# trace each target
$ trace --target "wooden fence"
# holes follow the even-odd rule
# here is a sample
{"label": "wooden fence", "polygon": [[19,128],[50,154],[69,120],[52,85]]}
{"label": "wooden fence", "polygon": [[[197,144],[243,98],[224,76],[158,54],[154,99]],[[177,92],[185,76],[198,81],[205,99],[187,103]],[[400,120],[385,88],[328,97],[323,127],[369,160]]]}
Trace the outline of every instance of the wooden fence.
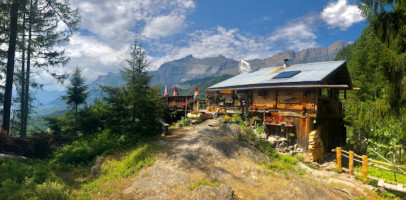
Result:
{"label": "wooden fence", "polygon": [[[368,176],[368,166],[374,167],[380,169],[398,174],[406,175],[406,172],[400,170],[406,170],[406,166],[402,166],[393,164],[391,163],[383,162],[368,158],[365,154],[361,156],[356,154],[352,151],[348,151],[342,150],[341,146],[336,148],[332,150],[332,152],[336,152],[336,168],[340,170],[342,170],[342,156],[343,156],[349,159],[348,173],[351,175],[355,174],[354,173],[354,161],[362,164],[362,176],[365,180]],[[400,192],[406,193],[406,189],[402,185],[392,186],[389,184],[381,183],[384,185],[379,185],[379,182],[378,185],[383,187],[387,189],[394,190]],[[379,178],[370,176],[370,178],[377,180],[381,179]],[[382,166],[384,166],[391,167],[397,169],[391,169]],[[396,174],[395,176],[395,181],[396,179]]]}
{"label": "wooden fence", "polygon": [[[342,169],[342,163],[341,161],[343,156],[349,159],[349,164],[348,171],[351,176],[354,172],[354,164],[353,166],[354,161],[361,163],[362,163],[362,174],[363,178],[367,178],[368,174],[368,166],[374,167],[387,171],[393,172],[399,174],[406,175],[406,172],[405,172],[398,170],[391,169],[384,167],[380,166],[378,165],[382,165],[395,168],[400,169],[406,170],[406,166],[402,166],[384,162],[378,161],[371,159],[369,159],[366,155],[362,155],[362,156],[356,154],[352,151],[347,152],[349,151],[342,150],[341,146],[336,148],[331,151],[336,152],[336,168],[340,170]],[[360,159],[355,159],[358,158]]]}

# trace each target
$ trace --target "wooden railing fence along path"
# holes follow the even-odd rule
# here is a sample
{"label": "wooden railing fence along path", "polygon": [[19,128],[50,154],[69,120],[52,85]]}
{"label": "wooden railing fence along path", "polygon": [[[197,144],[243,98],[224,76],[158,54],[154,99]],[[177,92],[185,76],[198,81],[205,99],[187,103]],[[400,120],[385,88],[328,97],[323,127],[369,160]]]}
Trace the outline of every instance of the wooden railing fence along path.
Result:
{"label": "wooden railing fence along path", "polygon": [[[342,147],[338,147],[335,149],[331,149],[333,150],[331,151],[336,153],[336,168],[341,171],[342,169],[342,156],[346,157],[349,161],[348,171],[349,175],[353,175],[354,173],[354,161],[362,164],[362,177],[367,180],[368,174],[368,166],[378,168],[387,171],[395,173],[395,181],[396,179],[396,174],[399,174],[406,175],[406,172],[405,172],[401,170],[406,170],[406,166],[402,166],[393,164],[391,163],[383,162],[368,158],[365,154],[361,156],[356,154],[352,151],[346,151],[341,148]],[[394,187],[388,186],[388,184],[384,184],[383,187],[401,192],[405,192],[406,194],[406,188],[399,184],[398,185]],[[380,178],[370,176],[370,178],[377,180],[382,179]],[[389,166],[387,167],[397,168],[395,169],[390,169],[379,165]],[[384,183],[378,183],[379,187],[380,186],[382,185],[379,185]],[[389,182],[391,181],[384,180],[384,181]]]}

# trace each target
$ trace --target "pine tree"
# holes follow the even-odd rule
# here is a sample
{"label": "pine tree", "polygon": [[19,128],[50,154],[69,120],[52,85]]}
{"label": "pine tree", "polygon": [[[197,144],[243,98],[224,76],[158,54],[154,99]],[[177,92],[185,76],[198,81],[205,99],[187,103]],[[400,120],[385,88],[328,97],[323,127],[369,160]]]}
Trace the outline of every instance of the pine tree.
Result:
{"label": "pine tree", "polygon": [[87,92],[88,87],[85,83],[85,79],[81,76],[81,71],[77,66],[74,71],[70,80],[70,86],[68,86],[66,91],[67,95],[62,97],[62,98],[70,107],[74,109],[75,115],[75,131],[77,131],[78,123],[78,108],[81,104],[85,104],[89,93]]}
{"label": "pine tree", "polygon": [[146,53],[135,41],[131,48],[130,59],[127,60],[127,66],[121,72],[121,74],[126,83],[120,88],[102,86],[103,91],[109,95],[105,100],[111,105],[111,109],[109,113],[108,126],[114,130],[130,134],[132,138],[143,135],[156,133],[158,122],[163,115],[165,109],[165,105],[159,93],[159,89],[156,87],[150,87],[151,76],[149,74],[147,70],[149,66],[148,62],[146,60]]}
{"label": "pine tree", "polygon": [[[52,72],[48,67],[64,66],[70,59],[66,57],[63,50],[54,50],[54,46],[68,40],[74,31],[78,29],[80,21],[79,11],[72,9],[68,0],[16,0],[14,1],[1,1],[0,6],[0,44],[8,43],[13,45],[13,39],[10,34],[4,34],[4,30],[11,30],[12,24],[16,27],[16,43],[15,47],[10,49],[9,53],[15,54],[15,52],[20,50],[22,55],[21,60],[14,58],[12,62],[8,58],[9,68],[6,79],[7,85],[5,90],[4,107],[3,128],[8,131],[10,126],[10,108],[12,103],[11,96],[12,87],[14,80],[17,86],[18,94],[17,100],[21,101],[20,112],[18,115],[20,118],[20,136],[26,136],[27,123],[30,111],[30,104],[31,100],[30,91],[31,87],[40,86],[30,80],[32,67],[43,69],[59,81],[63,81],[67,78],[67,74],[57,74]],[[64,23],[68,29],[60,31],[57,28],[59,23]],[[12,18],[5,15],[6,12],[15,13],[16,19],[12,23]],[[14,62],[21,65],[21,69],[14,69]],[[17,5],[18,13],[13,12],[12,6]],[[11,64],[14,72],[15,70],[18,76],[14,77],[11,71]],[[5,51],[0,49],[0,58],[4,56]],[[9,2],[12,2],[11,7]]]}
{"label": "pine tree", "polygon": [[380,40],[384,47],[385,55],[388,59],[384,69],[385,73],[385,77],[389,82],[389,95],[391,107],[393,108],[397,115],[399,115],[401,106],[406,98],[402,97],[402,82],[404,78],[406,69],[405,52],[406,54],[406,2],[402,0],[360,0],[361,4],[359,4],[364,16],[368,19],[369,26]]}

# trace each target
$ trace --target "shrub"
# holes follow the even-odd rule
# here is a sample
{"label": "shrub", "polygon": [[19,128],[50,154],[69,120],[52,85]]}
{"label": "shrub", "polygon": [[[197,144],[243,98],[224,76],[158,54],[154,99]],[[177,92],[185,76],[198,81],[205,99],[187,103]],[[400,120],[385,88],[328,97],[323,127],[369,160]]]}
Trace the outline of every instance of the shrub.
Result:
{"label": "shrub", "polygon": [[232,119],[229,115],[225,115],[224,118],[225,122],[227,123],[231,121]]}
{"label": "shrub", "polygon": [[181,117],[181,119],[178,123],[179,127],[180,125],[181,127],[190,125],[191,121],[190,118],[187,118]]}
{"label": "shrub", "polygon": [[262,135],[265,134],[264,126],[262,125],[260,126],[258,126],[256,130],[256,132],[258,135]]}
{"label": "shrub", "polygon": [[33,193],[34,194],[32,198],[30,199],[41,200],[69,200],[71,196],[70,190],[63,184],[54,181],[50,181],[48,180],[42,184],[36,185],[35,189]]}
{"label": "shrub", "polygon": [[237,114],[233,114],[232,116],[232,120],[238,124],[241,125],[245,124],[244,123],[243,119]]}
{"label": "shrub", "polygon": [[82,138],[76,141],[71,144],[59,149],[54,153],[54,157],[51,163],[62,165],[59,167],[63,167],[65,165],[76,165],[87,164],[95,159],[98,155],[102,155],[115,149],[121,149],[126,142],[124,138],[113,134],[109,130],[105,130],[97,134]]}
{"label": "shrub", "polygon": [[0,160],[0,199],[45,199],[43,198],[36,198],[37,185],[42,184],[47,181],[49,182],[54,181],[58,181],[60,180],[53,172],[47,162],[39,160],[26,160],[25,162],[21,162],[13,160]]}

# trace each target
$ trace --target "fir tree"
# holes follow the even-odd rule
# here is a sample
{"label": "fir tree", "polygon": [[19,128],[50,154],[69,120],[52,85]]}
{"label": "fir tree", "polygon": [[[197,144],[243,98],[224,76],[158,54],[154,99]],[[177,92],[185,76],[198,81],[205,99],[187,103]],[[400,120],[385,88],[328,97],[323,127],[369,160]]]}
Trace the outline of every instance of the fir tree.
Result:
{"label": "fir tree", "polygon": [[78,108],[81,104],[85,104],[88,96],[88,90],[87,92],[88,87],[85,83],[85,79],[81,76],[81,71],[77,66],[74,71],[70,80],[70,86],[68,86],[66,91],[67,95],[62,97],[63,100],[73,109],[74,109],[75,115],[75,130],[77,130],[78,118]]}
{"label": "fir tree", "polygon": [[121,74],[126,83],[121,88],[109,87],[101,87],[109,96],[105,99],[111,106],[108,122],[109,126],[114,130],[131,134],[131,137],[136,137],[142,134],[153,134],[157,127],[159,121],[163,115],[165,109],[165,105],[159,93],[159,89],[156,87],[150,87],[151,76],[149,74],[147,70],[149,66],[148,62],[146,60],[146,52],[139,46],[137,46],[137,42],[135,42],[131,47],[130,59],[127,60],[127,66],[121,72]]}

